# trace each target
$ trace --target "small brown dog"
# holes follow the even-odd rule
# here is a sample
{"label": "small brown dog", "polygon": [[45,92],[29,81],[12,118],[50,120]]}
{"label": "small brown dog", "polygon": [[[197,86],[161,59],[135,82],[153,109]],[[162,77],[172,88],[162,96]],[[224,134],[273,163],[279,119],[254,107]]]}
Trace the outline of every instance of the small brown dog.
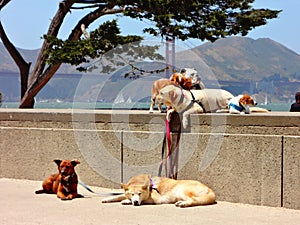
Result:
{"label": "small brown dog", "polygon": [[44,180],[42,185],[43,189],[35,192],[37,194],[45,193],[52,194],[57,194],[57,197],[61,199],[62,200],[71,200],[74,198],[79,197],[82,195],[78,195],[77,190],[78,180],[77,175],[74,168],[78,164],[80,164],[80,162],[76,160],[54,160],[54,161],[58,166],[59,173],[53,174],[45,180]]}

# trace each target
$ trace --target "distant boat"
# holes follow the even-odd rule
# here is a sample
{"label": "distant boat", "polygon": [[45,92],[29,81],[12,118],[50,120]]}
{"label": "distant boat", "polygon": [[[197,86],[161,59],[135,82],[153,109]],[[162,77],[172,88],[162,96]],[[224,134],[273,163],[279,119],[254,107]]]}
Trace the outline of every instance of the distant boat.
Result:
{"label": "distant boat", "polygon": [[36,102],[40,103],[48,103],[50,101],[46,99],[44,100],[40,100]]}
{"label": "distant boat", "polygon": [[114,104],[118,104],[126,102],[125,101],[124,97],[122,93],[122,91],[116,98],[114,101]]}
{"label": "distant boat", "polygon": [[268,97],[269,96],[265,95],[265,99],[263,103],[260,103],[260,105],[268,105]]}
{"label": "distant boat", "polygon": [[126,103],[131,104],[132,102],[131,98],[129,97],[126,102]]}
{"label": "distant boat", "polygon": [[268,103],[268,96],[266,94],[265,97],[264,105],[267,105]]}

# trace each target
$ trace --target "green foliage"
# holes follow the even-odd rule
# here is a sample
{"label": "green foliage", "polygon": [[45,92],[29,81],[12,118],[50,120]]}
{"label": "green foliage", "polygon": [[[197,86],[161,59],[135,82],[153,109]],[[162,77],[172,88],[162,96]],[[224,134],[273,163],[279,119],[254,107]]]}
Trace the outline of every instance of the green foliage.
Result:
{"label": "green foliage", "polygon": [[251,5],[255,0],[168,0],[161,0],[135,1],[133,2],[128,0],[126,1],[119,1],[128,5],[125,15],[142,20],[145,19],[155,22],[155,27],[144,28],[144,31],[154,35],[159,35],[166,36],[171,35],[183,40],[190,38],[197,38],[203,40],[215,41],[216,40],[227,36],[239,34],[245,35],[253,28],[266,24],[268,19],[276,18],[280,12],[276,10],[262,9],[253,9]]}
{"label": "green foliage", "polygon": [[124,14],[133,18],[143,20],[147,19],[155,23],[155,27],[149,27],[144,29],[144,32],[147,32],[155,36],[172,36],[186,41],[189,38],[195,38],[203,41],[206,40],[213,42],[220,38],[240,34],[244,36],[248,34],[252,29],[266,24],[269,19],[277,18],[281,10],[255,9],[251,5],[255,0],[169,0],[152,0],[144,1],[142,0],[133,2],[129,0],[120,0],[121,4],[128,5]]}
{"label": "green foliage", "polygon": [[[95,0],[91,1],[79,1],[90,5],[87,7],[98,7],[104,9],[106,7],[124,9],[123,15],[140,20],[147,20],[153,22],[154,26],[145,27],[144,31],[156,36],[170,36],[184,40],[191,38],[196,38],[202,40],[208,40],[212,42],[220,38],[238,34],[245,35],[254,28],[266,24],[268,19],[272,19],[277,17],[280,11],[276,10],[262,9],[253,9],[252,4],[255,0],[148,0]],[[43,36],[53,47],[46,53],[49,54],[48,64],[67,63],[78,66],[83,63],[90,63],[91,59],[101,58],[100,62],[103,72],[110,72],[120,66],[127,64],[132,60],[148,58],[153,59],[163,58],[155,52],[158,50],[158,46],[144,46],[141,44],[142,38],[138,36],[124,36],[120,35],[120,31],[116,19],[102,24],[98,29],[90,33],[90,38],[77,41],[67,40],[63,41],[55,37],[47,36]],[[87,67],[78,67],[79,70],[93,69],[96,65],[94,64]]]}
{"label": "green foliage", "polygon": [[45,35],[44,37],[53,47],[48,51],[49,57],[47,62],[50,64],[62,63],[66,63],[77,66],[83,63],[89,64],[85,67],[78,67],[79,72],[98,68],[95,62],[90,65],[91,60],[99,58],[101,59],[97,61],[102,67],[102,72],[108,73],[114,70],[118,67],[128,64],[127,61],[141,59],[145,58],[162,60],[163,58],[160,54],[156,53],[159,47],[157,46],[145,46],[141,45],[142,37],[136,36],[122,36],[115,20],[103,23],[97,30],[91,32],[89,39],[81,39],[77,41],[68,40],[64,41],[55,37]]}

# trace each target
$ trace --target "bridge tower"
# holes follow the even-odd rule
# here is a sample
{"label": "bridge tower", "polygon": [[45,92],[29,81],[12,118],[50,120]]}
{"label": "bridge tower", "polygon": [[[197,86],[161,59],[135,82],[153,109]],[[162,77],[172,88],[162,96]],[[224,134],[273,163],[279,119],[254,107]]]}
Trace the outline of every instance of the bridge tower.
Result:
{"label": "bridge tower", "polygon": [[172,74],[175,68],[175,38],[173,36],[169,35],[166,38],[166,47],[165,51],[166,59],[166,67],[168,67],[169,68],[165,70],[165,78],[169,78]]}

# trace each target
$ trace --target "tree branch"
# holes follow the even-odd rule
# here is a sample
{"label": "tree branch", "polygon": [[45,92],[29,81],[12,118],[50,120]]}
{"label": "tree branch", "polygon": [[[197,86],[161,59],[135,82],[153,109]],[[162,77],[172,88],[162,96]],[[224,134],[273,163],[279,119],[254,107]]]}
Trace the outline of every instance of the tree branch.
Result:
{"label": "tree branch", "polygon": [[[52,46],[45,40],[37,60],[37,64],[33,72],[33,76],[30,82],[30,86],[22,99],[19,107],[24,108],[33,107],[33,103],[32,100],[36,95],[46,84],[53,76],[60,67],[61,63],[55,65],[51,65],[42,73],[43,70],[46,64],[46,60],[49,56],[44,52]],[[116,5],[110,5],[109,8],[99,8],[83,17],[77,24],[67,39],[72,40],[78,40],[82,34],[81,26],[84,25],[87,27],[93,22],[100,17],[105,15],[112,14],[120,13],[125,10],[122,8],[115,9],[114,6]],[[62,7],[61,5],[49,28],[47,35],[53,35],[57,36],[58,31],[61,25],[63,19],[70,8],[75,1],[72,1],[72,4],[68,5],[68,7]],[[58,24],[58,26],[54,25]]]}
{"label": "tree branch", "polygon": [[[33,99],[46,83],[48,82],[55,72],[52,75],[48,80],[43,81],[40,77],[45,67],[48,56],[49,55],[44,52],[51,47],[49,43],[45,40],[44,41],[42,47],[37,58],[35,66],[29,78],[28,84],[28,88],[20,103],[20,108],[32,108],[34,103]],[[59,30],[67,13],[70,11],[70,7],[77,1],[75,0],[71,0],[67,1],[59,2],[59,8],[57,12],[52,20],[48,30],[47,35],[53,36],[57,36]],[[59,64],[55,71],[59,68]]]}
{"label": "tree branch", "polygon": [[1,0],[0,3],[0,10],[7,4],[11,1],[9,0]]}
{"label": "tree branch", "polygon": [[71,9],[86,9],[91,8],[104,7],[108,4],[104,3],[98,3],[100,4],[95,4],[87,6],[77,7],[71,7]]}
{"label": "tree branch", "polygon": [[2,25],[1,20],[0,22],[0,38],[2,41],[5,47],[17,65],[19,69],[20,73],[21,85],[21,98],[23,97],[27,89],[28,76],[30,67],[31,66],[31,62],[27,63],[16,48],[15,47],[10,41],[7,36]]}

